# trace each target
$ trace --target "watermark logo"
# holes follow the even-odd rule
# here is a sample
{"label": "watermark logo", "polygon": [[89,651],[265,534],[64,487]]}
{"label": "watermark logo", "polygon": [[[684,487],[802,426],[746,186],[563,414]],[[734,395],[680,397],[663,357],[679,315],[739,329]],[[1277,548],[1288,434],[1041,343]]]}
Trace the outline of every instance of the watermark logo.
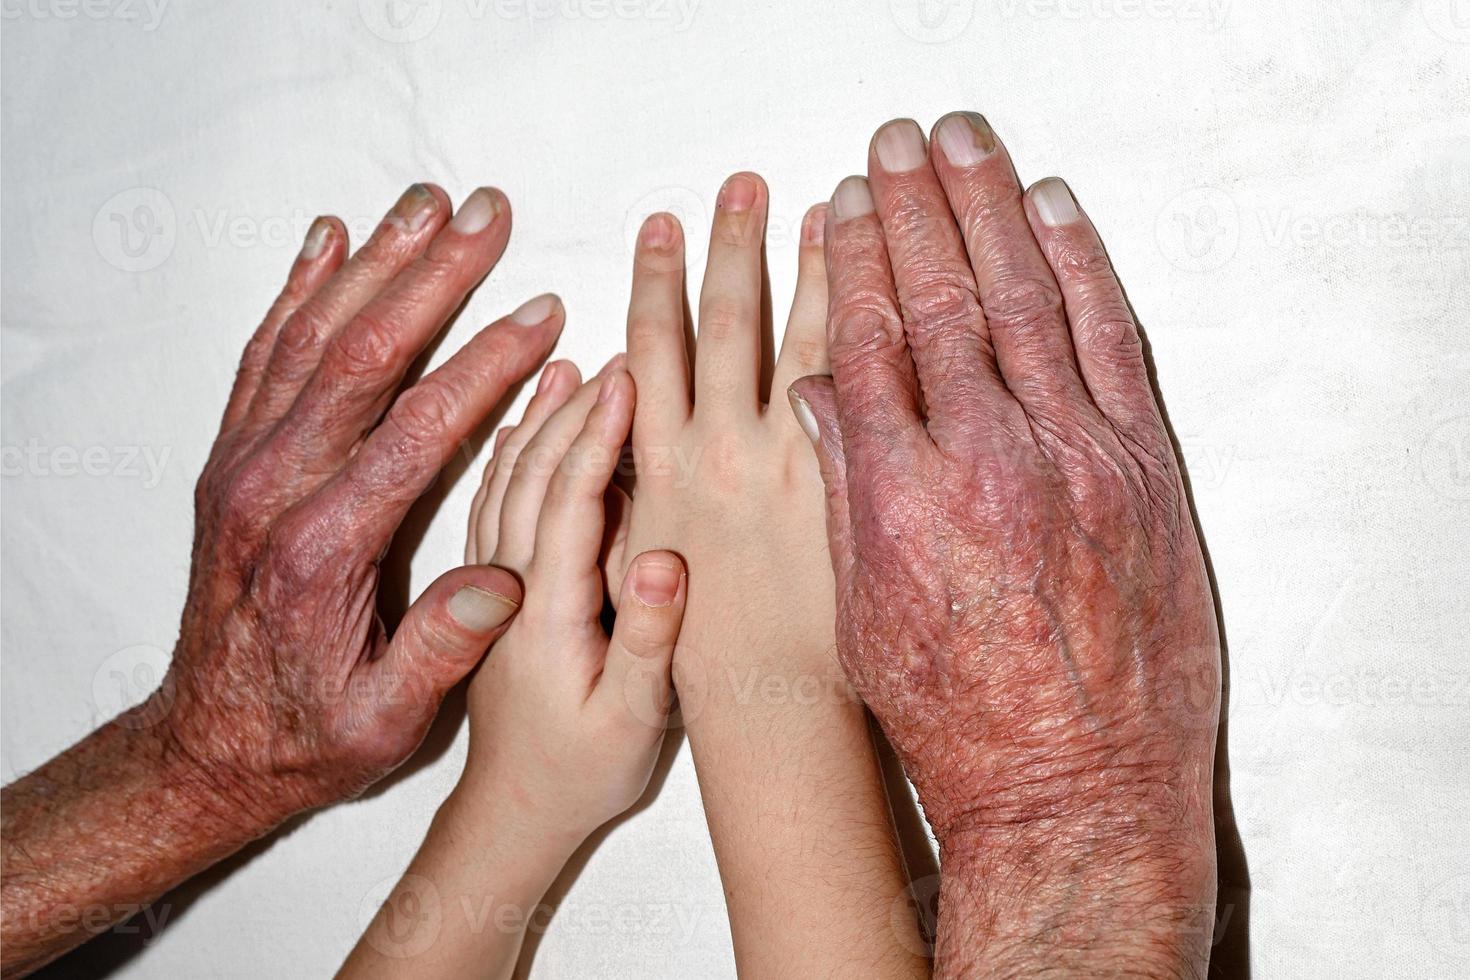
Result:
{"label": "watermark logo", "polygon": [[913,955],[930,958],[934,955],[934,938],[937,934],[940,876],[936,874],[923,877],[912,882],[897,895],[890,906],[890,926],[902,946]]}
{"label": "watermark logo", "polygon": [[1419,0],[1425,21],[1431,30],[1441,38],[1452,43],[1470,43],[1470,0]]}
{"label": "watermark logo", "polygon": [[0,0],[0,19],[11,21],[27,19],[37,21],[69,21],[116,22],[139,28],[144,32],[153,32],[159,27],[171,0]]}
{"label": "watermark logo", "polygon": [[[701,232],[709,227],[710,217],[709,210],[702,198],[690,188],[679,186],[669,186],[650,191],[632,204],[626,212],[624,228],[624,240],[629,255],[636,255],[638,236],[644,222],[651,215],[658,212],[667,212],[677,218],[683,229],[685,244],[682,260],[690,269],[702,264],[707,250],[707,237]],[[677,250],[667,261],[676,268],[680,260]],[[659,269],[653,271],[673,271],[673,269]],[[660,258],[648,261],[664,261]]]}
{"label": "watermark logo", "polygon": [[1470,964],[1470,873],[1447,879],[1431,890],[1426,896],[1421,908],[1421,920],[1425,937],[1433,948],[1448,959]]}
{"label": "watermark logo", "polygon": [[144,489],[150,490],[158,486],[171,454],[171,447],[94,445],[82,447],[74,445],[46,445],[33,438],[23,445],[11,444],[0,447],[0,474],[5,477],[60,478],[89,477],[139,480]]}
{"label": "watermark logo", "polygon": [[1156,220],[1156,239],[1164,256],[1177,267],[1186,271],[1200,273],[1213,271],[1225,265],[1237,253],[1240,237],[1240,215],[1233,199],[1222,190],[1212,187],[1196,187],[1179,194],[1162,208]]}
{"label": "watermark logo", "polygon": [[136,730],[152,727],[164,718],[172,706],[173,694],[171,685],[165,684],[171,656],[159,647],[147,644],[139,644],[116,651],[100,664],[93,676],[92,694],[97,720],[112,719],[120,726]]}
{"label": "watermark logo", "polygon": [[920,43],[937,44],[949,42],[959,37],[968,27],[973,19],[975,11],[975,0],[889,0],[890,15],[897,27],[907,36]]}
{"label": "watermark logo", "polygon": [[158,189],[147,187],[135,187],[120,192],[107,200],[98,210],[94,217],[92,231],[94,244],[100,256],[111,265],[123,271],[135,273],[148,271],[159,266],[171,256],[177,239],[177,224],[175,210],[171,200]]}
{"label": "watermark logo", "polygon": [[1000,10],[1006,18],[1022,16],[1031,19],[1085,20],[1134,22],[1144,20],[1200,24],[1208,31],[1216,31],[1223,27],[1227,17],[1231,0],[1000,0]]}
{"label": "watermark logo", "polygon": [[363,896],[358,912],[361,930],[371,946],[380,953],[391,958],[405,959],[423,954],[436,943],[443,926],[443,911],[441,897],[434,883],[423,875],[405,874],[401,879],[395,875],[379,880]]}
{"label": "watermark logo", "polygon": [[442,0],[359,0],[359,12],[368,30],[381,39],[393,43],[410,43],[421,40],[429,35],[438,24],[442,15]]}
{"label": "watermark logo", "polygon": [[1454,500],[1470,500],[1470,415],[1462,415],[1443,421],[1430,431],[1420,451],[1421,470],[1427,484],[1441,496]]}

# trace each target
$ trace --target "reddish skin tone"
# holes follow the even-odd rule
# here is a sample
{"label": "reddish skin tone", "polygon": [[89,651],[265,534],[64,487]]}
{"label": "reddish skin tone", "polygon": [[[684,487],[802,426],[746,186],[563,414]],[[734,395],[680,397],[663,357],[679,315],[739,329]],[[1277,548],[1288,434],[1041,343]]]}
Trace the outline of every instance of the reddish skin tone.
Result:
{"label": "reddish skin tone", "polygon": [[[246,348],[215,446],[196,489],[196,534],[189,592],[169,676],[154,697],[3,790],[3,968],[6,975],[27,973],[300,812],[358,794],[404,760],[419,745],[444,694],[477,663],[515,609],[522,593],[513,575],[485,566],[451,570],[425,590],[390,640],[376,612],[377,566],[407,510],[513,383],[529,374],[551,349],[564,319],[558,302],[544,321],[526,327],[507,319],[483,330],[441,367],[395,398],[406,369],[503,253],[511,227],[508,204],[498,191],[486,190],[494,219],[470,234],[449,226],[451,207],[442,189],[416,184],[350,260],[345,229],[335,218],[313,227],[323,246],[296,259],[283,292]],[[451,615],[449,600],[469,585],[489,605],[474,624]],[[97,919],[78,926],[78,910],[102,909]]]}
{"label": "reddish skin tone", "polygon": [[838,205],[863,193],[864,183],[840,187],[827,233],[832,378],[805,377],[792,388],[817,416],[838,600],[838,651],[845,668],[897,748],[940,842],[942,866],[937,976],[1093,975],[1204,976],[1208,960],[1215,889],[1211,783],[1219,682],[1219,645],[1211,593],[1174,453],[1149,385],[1137,328],[1096,233],[1084,214],[1047,227],[1032,190],[1023,195],[1004,147],[973,129],[978,161],[953,161],[914,127],[918,164],[886,171],[874,150],[868,163],[874,211]]}

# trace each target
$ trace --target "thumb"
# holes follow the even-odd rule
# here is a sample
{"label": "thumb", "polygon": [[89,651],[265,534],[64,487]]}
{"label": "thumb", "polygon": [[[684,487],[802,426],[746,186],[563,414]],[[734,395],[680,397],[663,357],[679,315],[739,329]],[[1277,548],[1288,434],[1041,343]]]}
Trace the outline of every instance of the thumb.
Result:
{"label": "thumb", "polygon": [[387,703],[421,710],[426,704],[436,706],[443,696],[477,665],[491,645],[504,633],[518,610],[523,594],[519,581],[508,571],[487,565],[473,565],[450,570],[433,582],[408,609],[378,667],[388,674],[384,685],[395,697]]}
{"label": "thumb", "polygon": [[790,386],[788,394],[792,409],[799,423],[813,443],[826,492],[828,538],[839,594],[845,587],[852,564],[852,536],[847,494],[847,472],[842,435],[838,425],[834,383],[830,376],[810,375],[799,379]]}
{"label": "thumb", "polygon": [[648,551],[634,558],[624,579],[614,629],[608,645],[603,671],[593,695],[606,705],[605,710],[628,717],[652,729],[663,732],[672,693],[671,663],[680,631],[687,594],[687,576],[684,562],[671,551]]}

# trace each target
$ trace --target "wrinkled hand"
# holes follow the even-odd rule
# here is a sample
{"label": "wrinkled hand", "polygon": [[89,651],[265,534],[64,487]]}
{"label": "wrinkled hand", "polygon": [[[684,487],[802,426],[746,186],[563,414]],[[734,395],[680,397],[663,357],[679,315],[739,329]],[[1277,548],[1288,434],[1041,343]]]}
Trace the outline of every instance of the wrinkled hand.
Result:
{"label": "wrinkled hand", "polygon": [[[941,904],[941,962],[963,973],[1010,941],[1104,946],[1107,927],[1086,920],[1092,898],[1104,895],[1102,915],[1197,919],[1214,897],[1210,787],[1217,708],[1219,646],[1213,604],[1177,461],[1150,387],[1138,331],[1101,242],[1061,180],[1042,181],[1023,196],[1007,154],[979,115],[954,114],[936,126],[932,154],[916,124],[901,120],[879,131],[868,163],[871,182],[851,177],[835,193],[827,237],[832,379],[803,378],[793,390],[816,415],[838,592],[838,644],[841,661],[899,752],[941,844],[945,873]],[[946,915],[967,909],[980,935],[946,943]],[[1152,938],[1200,957],[1200,935],[1181,940],[1160,928]],[[1029,901],[1049,907],[1010,917],[1006,906]]]}
{"label": "wrinkled hand", "polygon": [[508,390],[546,357],[564,320],[559,301],[544,296],[481,332],[436,371],[394,398],[408,367],[502,254],[511,228],[508,204],[498,190],[477,190],[454,217],[443,190],[418,184],[407,192],[365,245],[348,260],[345,228],[336,219],[319,219],[280,296],[245,351],[221,431],[196,490],[197,526],[190,586],[178,644],[165,686],[143,710],[164,719],[171,749],[189,761],[201,785],[257,833],[303,809],[357,794],[402,761],[419,744],[446,691],[472,668],[515,609],[521,592],[513,576],[491,568],[459,568],[438,579],[410,609],[390,642],[376,611],[379,563],[407,510]]}

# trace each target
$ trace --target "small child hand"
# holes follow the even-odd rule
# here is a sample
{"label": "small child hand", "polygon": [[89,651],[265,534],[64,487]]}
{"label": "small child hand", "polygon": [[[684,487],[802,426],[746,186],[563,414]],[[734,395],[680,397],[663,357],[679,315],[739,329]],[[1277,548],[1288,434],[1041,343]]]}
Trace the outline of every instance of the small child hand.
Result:
{"label": "small child hand", "polygon": [[618,616],[610,639],[600,623],[606,592],[599,562],[607,530],[605,499],[631,425],[635,399],[634,382],[616,358],[600,375],[583,385],[569,361],[549,365],[520,425],[502,433],[472,512],[467,559],[501,566],[523,578],[526,598],[518,617],[484,661],[469,689],[470,745],[463,784],[495,801],[496,813],[532,835],[552,838],[574,848],[592,831],[633,804],[646,787],[664,735],[671,696],[670,665],[683,614],[687,580],[682,560],[669,551],[649,551],[634,558],[618,588]]}

